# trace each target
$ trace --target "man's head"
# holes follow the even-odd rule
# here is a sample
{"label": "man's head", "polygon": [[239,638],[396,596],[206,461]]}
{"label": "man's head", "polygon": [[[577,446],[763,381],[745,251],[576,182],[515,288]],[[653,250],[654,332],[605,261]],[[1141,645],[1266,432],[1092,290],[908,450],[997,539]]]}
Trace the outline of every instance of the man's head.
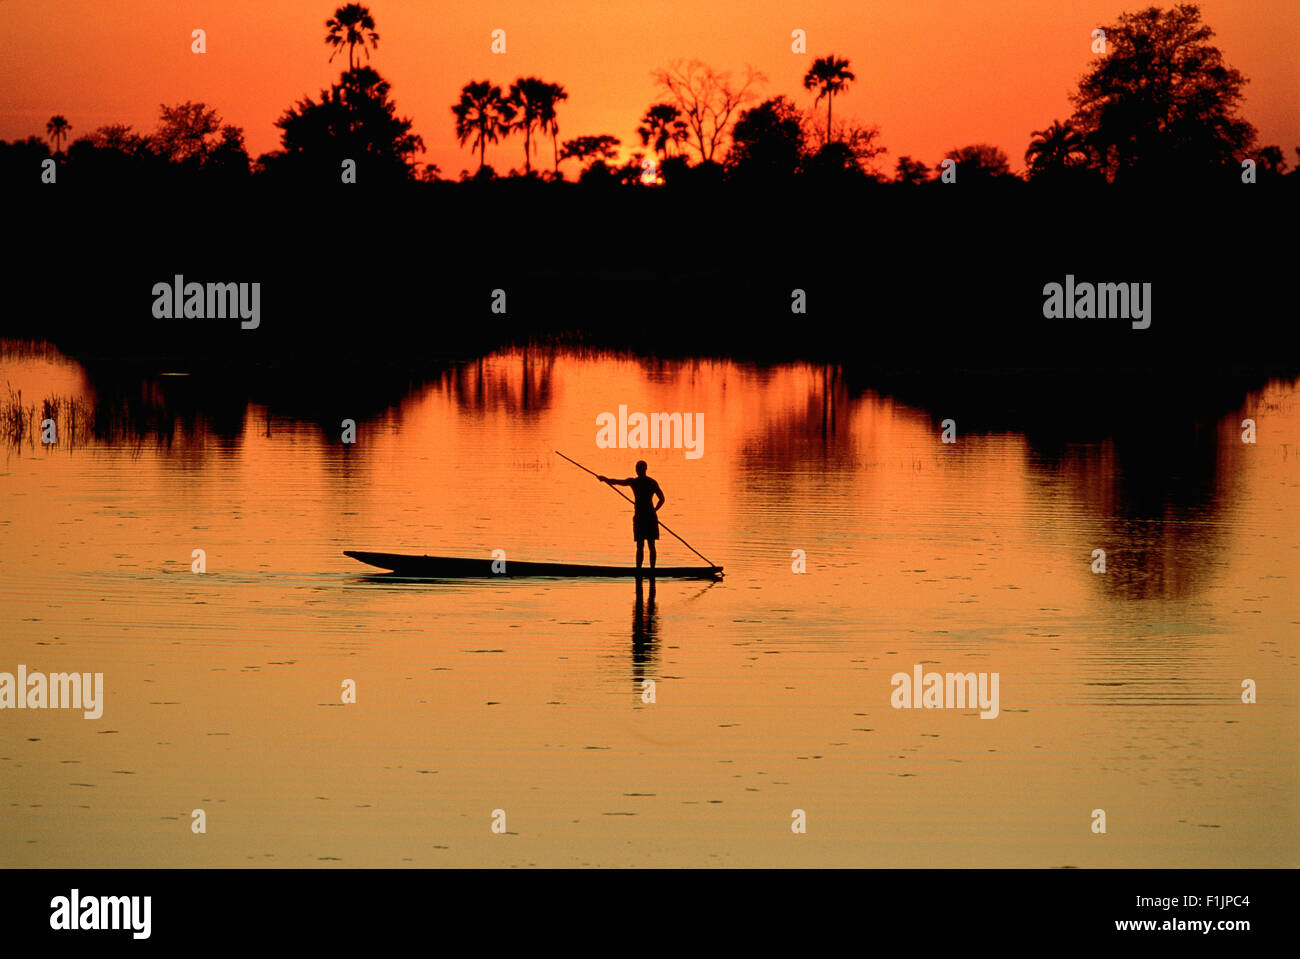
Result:
{"label": "man's head", "polygon": [[645,476],[647,471],[647,463],[643,460],[638,460],[635,465],[635,469],[638,476]]}

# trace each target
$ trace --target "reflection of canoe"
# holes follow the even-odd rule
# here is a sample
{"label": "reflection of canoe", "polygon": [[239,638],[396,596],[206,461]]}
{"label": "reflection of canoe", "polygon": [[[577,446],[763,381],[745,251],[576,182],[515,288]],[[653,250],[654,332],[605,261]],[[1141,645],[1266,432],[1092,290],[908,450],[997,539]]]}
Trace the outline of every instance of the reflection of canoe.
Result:
{"label": "reflection of canoe", "polygon": [[[649,576],[651,571],[647,568],[553,563],[506,561],[504,573],[492,573],[492,558],[449,558],[346,550],[345,555],[381,569],[389,570],[401,576],[435,578],[602,577],[622,577]],[[695,567],[658,567],[652,573],[657,578],[721,578],[722,567],[699,566]]]}

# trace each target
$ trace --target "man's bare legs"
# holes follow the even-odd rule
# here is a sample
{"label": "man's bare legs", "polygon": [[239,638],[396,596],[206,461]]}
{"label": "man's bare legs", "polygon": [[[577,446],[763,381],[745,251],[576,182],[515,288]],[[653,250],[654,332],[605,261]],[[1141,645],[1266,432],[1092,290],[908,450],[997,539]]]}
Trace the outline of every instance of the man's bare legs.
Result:
{"label": "man's bare legs", "polygon": [[642,567],[644,554],[644,547],[648,541],[649,548],[650,568],[654,570],[657,558],[655,540],[637,540],[636,561],[636,566],[638,569]]}

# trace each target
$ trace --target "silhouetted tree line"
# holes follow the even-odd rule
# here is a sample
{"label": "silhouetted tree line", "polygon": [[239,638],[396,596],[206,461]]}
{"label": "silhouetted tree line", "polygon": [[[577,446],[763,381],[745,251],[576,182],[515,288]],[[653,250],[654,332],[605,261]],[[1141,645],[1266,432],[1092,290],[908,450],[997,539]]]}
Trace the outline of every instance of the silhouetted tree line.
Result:
{"label": "silhouetted tree line", "polygon": [[[892,182],[913,187],[953,178],[962,183],[1018,183],[1005,153],[988,143],[955,147],[933,166],[910,156],[900,156],[889,173],[877,166],[885,152],[879,127],[834,118],[833,101],[856,80],[849,60],[833,54],[815,59],[802,83],[816,98],[807,112],[781,93],[759,101],[755,89],[765,78],[750,68],[739,78],[696,60],[676,61],[653,75],[661,99],[646,110],[637,129],[641,149],[619,164],[620,140],[608,134],[588,134],[560,141],[558,112],[568,95],[562,85],[524,76],[504,88],[487,80],[468,82],[451,108],[457,140],[477,155],[477,169],[460,171],[461,181],[498,179],[486,152],[514,135],[522,141],[524,163],[510,178],[563,182],[562,162],[578,164],[577,181],[588,186],[712,185],[724,182],[767,185],[800,179],[833,184]],[[1294,178],[1280,146],[1257,147],[1255,128],[1239,115],[1246,78],[1226,63],[1194,3],[1123,14],[1104,30],[1107,48],[1072,93],[1073,115],[1034,131],[1024,156],[1027,180],[1053,185],[1181,183],[1241,179],[1247,158],[1260,182]],[[361,4],[342,5],[324,25],[332,59],[346,46],[349,68],[316,99],[305,97],[274,122],[281,135],[280,149],[250,159],[241,128],[223,123],[217,111],[200,102],[161,107],[157,129],[143,134],[121,125],[102,126],[62,147],[72,128],[64,116],[53,116],[46,126],[49,144],[37,137],[0,145],[0,173],[7,182],[37,181],[43,161],[53,158],[62,181],[239,183],[253,178],[281,184],[354,182],[370,184],[442,179],[437,165],[417,162],[425,148],[410,119],[399,116],[387,81],[371,67],[355,65],[358,49],[367,57],[380,41],[372,14]],[[543,141],[551,140],[551,170],[537,170],[533,162]],[[825,119],[816,111],[825,99]]]}
{"label": "silhouetted tree line", "polygon": [[[143,182],[158,184],[185,183],[200,177],[204,182],[227,184],[248,180],[253,168],[245,147],[243,129],[223,122],[218,112],[202,103],[187,102],[171,106],[161,105],[157,128],[152,133],[138,133],[127,125],[106,125],[72,141],[65,151],[52,149],[36,136],[10,143],[0,141],[0,168],[7,183],[27,179],[38,184],[43,161],[53,158],[58,163],[57,174],[60,181],[124,184]],[[46,125],[55,144],[69,135],[70,125],[58,115]]]}

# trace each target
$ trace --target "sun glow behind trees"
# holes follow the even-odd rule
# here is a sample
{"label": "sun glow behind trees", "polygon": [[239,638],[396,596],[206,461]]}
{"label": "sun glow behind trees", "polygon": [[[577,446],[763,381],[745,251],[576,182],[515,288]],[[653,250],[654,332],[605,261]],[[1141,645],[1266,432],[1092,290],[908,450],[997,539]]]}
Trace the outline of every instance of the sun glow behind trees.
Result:
{"label": "sun glow behind trees", "polygon": [[[1018,171],[1030,134],[1073,112],[1067,96],[1091,63],[1090,30],[1141,4],[1086,0],[1050,9],[1002,0],[977,5],[945,0],[922,4],[893,0],[869,6],[848,2],[780,4],[719,0],[703,6],[683,0],[658,0],[615,12],[599,0],[578,0],[564,8],[542,10],[524,0],[504,0],[491,9],[372,3],[380,44],[353,56],[381,72],[430,151],[422,158],[452,173],[471,164],[447,121],[447,107],[468,80],[489,77],[499,84],[530,74],[565,84],[571,98],[563,107],[560,140],[606,133],[621,139],[620,163],[640,147],[636,126],[655,96],[651,72],[677,58],[697,57],[721,69],[739,71],[749,62],[768,77],[760,98],[785,93],[806,109],[814,103],[800,81],[814,59],[830,52],[851,59],[858,80],[834,100],[834,114],[881,126],[893,161],[906,154],[934,166],[945,151],[966,143],[989,142],[1004,150]],[[39,5],[10,5],[0,50],[0,137],[9,140],[44,134],[44,122],[57,113],[71,121],[73,138],[113,122],[150,130],[160,103],[205,102],[246,132],[249,153],[256,156],[280,145],[274,122],[289,104],[336,81],[347,50],[330,62],[322,25],[339,4],[317,0],[278,0],[271,13],[260,0],[233,0],[205,9],[199,23],[192,8],[132,0],[106,6],[57,0]],[[1200,7],[1229,63],[1250,78],[1244,110],[1265,143],[1280,143],[1289,159],[1300,138],[1300,59],[1293,55],[1300,32],[1300,7],[1289,0],[1205,0]],[[510,29],[510,54],[492,56],[488,33],[498,26]],[[190,53],[190,32],[198,25],[208,30],[208,54]],[[790,29],[808,31],[808,54],[790,54]]]}

